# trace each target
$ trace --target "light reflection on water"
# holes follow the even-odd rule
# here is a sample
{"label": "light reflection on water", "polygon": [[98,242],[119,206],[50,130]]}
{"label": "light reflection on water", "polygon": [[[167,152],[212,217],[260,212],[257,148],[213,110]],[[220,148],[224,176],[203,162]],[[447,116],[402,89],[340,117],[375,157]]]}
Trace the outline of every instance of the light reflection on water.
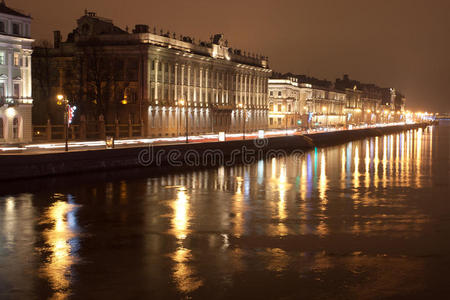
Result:
{"label": "light reflection on water", "polygon": [[[109,272],[115,269],[130,271],[128,286],[139,285],[141,291],[152,293],[191,295],[204,290],[215,292],[230,290],[236,296],[243,276],[250,281],[253,276],[270,288],[278,278],[312,281],[311,288],[343,279],[353,283],[353,293],[360,295],[366,289],[377,290],[387,286],[405,285],[394,273],[407,273],[411,280],[417,280],[424,264],[415,260],[408,264],[397,256],[389,254],[391,242],[404,237],[411,239],[423,236],[432,216],[420,202],[411,200],[418,194],[424,195],[423,189],[431,189],[433,182],[433,129],[429,128],[354,142],[339,146],[307,152],[303,158],[275,158],[248,166],[224,167],[142,179],[122,180],[92,186],[86,185],[71,193],[55,194],[44,200],[42,195],[28,196],[27,206],[16,204],[20,196],[10,196],[2,199],[0,210],[2,218],[2,238],[0,263],[5,257],[14,258],[9,253],[24,245],[17,240],[19,213],[27,207],[29,234],[28,255],[34,252],[32,245],[41,237],[45,246],[36,249],[47,254],[43,258],[35,258],[38,272],[51,289],[53,298],[63,298],[73,294],[82,296],[82,285],[91,286],[89,274],[96,273],[99,264],[106,277],[99,276],[101,282],[113,290],[120,272]],[[120,259],[110,263],[100,255],[90,257],[92,250],[81,251],[85,243],[120,255]],[[379,275],[370,285],[354,278]],[[395,264],[390,272],[385,271],[385,257]],[[101,296],[119,296],[102,290]],[[94,240],[99,239],[108,247],[102,248]],[[80,221],[90,226],[80,228]],[[14,278],[23,277],[19,271]],[[33,197],[41,200],[33,204]]]}
{"label": "light reflection on water", "polygon": [[77,252],[79,247],[79,241],[78,239],[79,231],[77,223],[76,211],[78,207],[74,202],[72,196],[68,194],[67,199],[64,195],[54,194],[55,202],[42,214],[42,218],[39,224],[49,227],[43,231],[43,235],[45,246],[37,251],[46,251],[49,255],[40,269],[41,276],[48,280],[54,292],[53,299],[63,299],[68,297],[71,293],[70,284],[73,278],[72,267],[78,260]]}

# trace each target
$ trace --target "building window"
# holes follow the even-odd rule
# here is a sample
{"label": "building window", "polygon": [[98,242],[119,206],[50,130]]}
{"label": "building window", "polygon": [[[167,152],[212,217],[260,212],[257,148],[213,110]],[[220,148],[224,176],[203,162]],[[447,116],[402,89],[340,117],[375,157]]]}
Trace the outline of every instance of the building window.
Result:
{"label": "building window", "polygon": [[17,53],[14,53],[14,66],[19,66],[19,53],[15,52]]}
{"label": "building window", "polygon": [[5,52],[0,52],[0,65],[2,65],[6,64],[6,59]]}
{"label": "building window", "polygon": [[281,104],[278,104],[278,106],[277,111],[280,112],[282,111],[282,107]]}
{"label": "building window", "polygon": [[270,120],[270,125],[273,125],[273,118],[268,119]]}
{"label": "building window", "polygon": [[270,91],[270,96],[273,96],[273,91]]}
{"label": "building window", "polygon": [[5,95],[5,84],[6,83],[2,82],[0,84],[0,97],[4,97]]}
{"label": "building window", "polygon": [[16,97],[20,97],[20,84],[16,83],[14,85],[14,92],[13,96]]}
{"label": "building window", "polygon": [[278,96],[281,97],[282,96],[282,92],[280,91],[278,91]]}
{"label": "building window", "polygon": [[5,23],[2,21],[0,21],[0,32],[5,32]]}
{"label": "building window", "polygon": [[289,104],[288,107],[288,112],[291,112],[291,104]]}
{"label": "building window", "polygon": [[17,117],[16,116],[13,120],[13,139],[18,139],[19,127],[19,121]]}
{"label": "building window", "polygon": [[13,28],[13,32],[11,32],[15,35],[19,35],[20,33],[20,27],[18,23],[13,23],[13,27],[11,28]]}

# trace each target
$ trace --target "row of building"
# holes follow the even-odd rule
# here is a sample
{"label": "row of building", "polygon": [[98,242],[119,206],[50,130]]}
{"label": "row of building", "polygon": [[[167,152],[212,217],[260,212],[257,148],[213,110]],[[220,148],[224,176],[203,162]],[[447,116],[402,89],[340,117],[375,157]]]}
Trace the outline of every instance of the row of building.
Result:
{"label": "row of building", "polygon": [[341,127],[351,125],[386,123],[402,120],[405,116],[405,98],[393,88],[386,89],[380,88],[369,90],[358,89],[358,85],[364,88],[361,84],[351,80],[345,74],[338,89],[336,84],[333,88],[315,85],[308,83],[299,83],[298,78],[292,77],[292,74],[279,75],[269,79],[269,94],[268,98],[269,108],[268,124],[270,129],[328,127]]}
{"label": "row of building", "polygon": [[32,141],[31,109],[33,104],[33,124],[45,124],[49,118],[54,123],[62,123],[62,113],[56,102],[57,95],[62,95],[78,108],[74,123],[79,122],[81,118],[90,121],[101,119],[110,124],[117,122],[139,124],[143,127],[142,133],[148,137],[155,137],[184,135],[187,130],[192,135],[216,132],[236,132],[286,128],[305,128],[381,122],[389,119],[393,110],[404,110],[404,97],[401,105],[394,106],[398,96],[393,88],[383,95],[383,89],[362,89],[347,77],[338,85],[325,87],[299,81],[299,76],[274,74],[270,68],[267,57],[231,48],[222,34],[215,34],[207,42],[150,27],[146,25],[136,25],[132,31],[115,26],[112,21],[87,11],[77,22],[77,27],[63,40],[60,32],[55,30],[53,45],[43,43],[33,48],[30,33],[30,17],[8,7],[3,1],[0,7],[0,142],[17,143]]}

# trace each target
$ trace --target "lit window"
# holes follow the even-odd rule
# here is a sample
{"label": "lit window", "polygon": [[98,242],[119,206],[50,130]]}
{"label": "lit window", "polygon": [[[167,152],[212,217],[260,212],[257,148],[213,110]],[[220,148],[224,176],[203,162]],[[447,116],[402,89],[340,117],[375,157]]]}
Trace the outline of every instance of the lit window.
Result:
{"label": "lit window", "polygon": [[13,139],[18,139],[19,133],[18,135],[19,129],[19,121],[17,117],[13,119]]}
{"label": "lit window", "polygon": [[14,85],[14,97],[20,97],[20,84],[16,83]]}
{"label": "lit window", "polygon": [[5,54],[4,52],[0,52],[0,65],[2,65],[6,64],[6,59]]}
{"label": "lit window", "polygon": [[14,66],[19,66],[19,53],[14,53]]}

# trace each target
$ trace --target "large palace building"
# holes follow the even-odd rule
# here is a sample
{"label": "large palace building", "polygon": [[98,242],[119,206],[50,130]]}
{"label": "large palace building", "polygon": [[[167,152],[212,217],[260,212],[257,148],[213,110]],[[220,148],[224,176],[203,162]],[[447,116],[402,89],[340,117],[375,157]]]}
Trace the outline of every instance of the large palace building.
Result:
{"label": "large palace building", "polygon": [[[88,118],[104,118],[107,123],[120,122],[142,123],[144,135],[151,137],[184,135],[187,127],[190,134],[198,134],[223,131],[228,132],[241,132],[244,125],[247,131],[266,128],[268,109],[267,102],[268,80],[271,74],[266,57],[230,48],[222,34],[213,35],[209,41],[200,41],[193,38],[150,28],[146,25],[136,25],[132,32],[116,27],[111,20],[99,17],[95,13],[87,12],[77,21],[78,27],[70,33],[66,41],[62,41],[60,33],[55,31],[54,47],[44,47],[36,48],[34,58],[36,94],[50,114],[57,94],[62,93],[74,104],[78,106],[81,114]],[[46,74],[44,70],[55,70],[55,74]]]}
{"label": "large palace building", "polygon": [[32,138],[32,123],[31,118],[33,101],[31,97],[32,96],[31,69],[32,39],[30,38],[31,22],[31,17],[10,8],[2,1],[0,4],[0,144],[16,144],[26,142],[30,142]]}

